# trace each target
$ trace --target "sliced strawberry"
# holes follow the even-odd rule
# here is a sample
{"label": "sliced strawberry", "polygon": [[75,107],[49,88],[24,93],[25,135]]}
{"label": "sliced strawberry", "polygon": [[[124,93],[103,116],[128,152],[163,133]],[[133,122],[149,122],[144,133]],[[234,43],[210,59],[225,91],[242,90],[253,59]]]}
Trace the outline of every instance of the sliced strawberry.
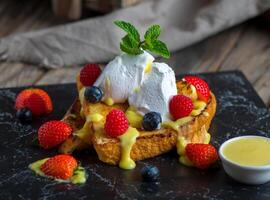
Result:
{"label": "sliced strawberry", "polygon": [[17,95],[15,102],[15,109],[18,110],[24,108],[25,108],[25,100],[29,98],[28,97],[32,94],[33,94],[33,89],[26,89],[22,91]]}
{"label": "sliced strawberry", "polygon": [[39,95],[35,93],[31,94],[25,101],[25,107],[29,109],[32,113],[34,115],[41,115],[45,113],[46,113],[46,105],[42,97]]}
{"label": "sliced strawberry", "polygon": [[196,76],[185,76],[183,79],[183,80],[192,85],[196,88],[198,96],[199,99],[203,101],[208,102],[210,95],[210,90],[208,84],[202,79]]}
{"label": "sliced strawberry", "polygon": [[188,158],[197,168],[204,169],[208,168],[211,165],[217,161],[218,157],[218,155],[216,149],[212,145],[208,144],[190,143],[189,145],[188,143],[185,149],[186,155]]}
{"label": "sliced strawberry", "polygon": [[39,95],[40,95],[44,102],[45,103],[46,111],[45,113],[48,114],[52,112],[53,110],[53,106],[52,101],[50,97],[46,91],[39,89],[35,89],[35,93]]}
{"label": "sliced strawberry", "polygon": [[[34,108],[38,111],[32,114],[39,115],[44,114],[48,114],[52,112],[53,108],[52,102],[50,97],[47,92],[41,89],[35,88],[29,88],[31,89],[26,89],[20,92],[17,97],[15,101],[15,109],[18,110],[22,108],[26,108],[26,107],[32,111],[31,107],[35,107],[35,105],[34,106],[30,105],[29,100],[28,102],[29,97],[33,94],[36,94],[31,101],[30,99],[31,103],[33,100],[35,104],[36,102],[36,101],[40,102],[40,98],[45,106],[45,109],[44,106],[43,106],[37,110],[38,109]],[[36,95],[39,95],[40,97],[39,99]],[[41,112],[41,108],[42,110],[44,112]],[[40,106],[40,103],[39,104]]]}
{"label": "sliced strawberry", "polygon": [[54,178],[59,179],[67,180],[71,178],[75,169],[76,169],[78,165],[77,162],[74,157],[73,157],[69,155],[57,155],[47,160],[45,163],[41,165],[41,171],[46,175]]}

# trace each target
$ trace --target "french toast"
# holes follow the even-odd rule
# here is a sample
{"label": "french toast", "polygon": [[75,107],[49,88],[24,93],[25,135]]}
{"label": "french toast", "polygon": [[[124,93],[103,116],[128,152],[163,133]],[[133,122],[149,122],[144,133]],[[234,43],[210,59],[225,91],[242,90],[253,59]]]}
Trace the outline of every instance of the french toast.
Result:
{"label": "french toast", "polygon": [[132,24],[122,21],[114,21],[115,25],[124,30],[127,34],[120,43],[120,49],[124,52],[117,56],[107,64],[102,72],[98,64],[86,64],[77,76],[77,83],[78,97],[63,120],[71,124],[74,130],[74,134],[60,146],[60,153],[71,153],[76,149],[93,147],[97,153],[100,160],[111,165],[117,165],[125,169],[133,169],[136,165],[134,161],[150,158],[164,153],[176,148],[180,157],[179,161],[187,165],[194,164],[185,153],[185,149],[188,143],[198,143],[209,144],[211,135],[207,132],[216,111],[216,98],[205,81],[195,76],[186,76],[180,81],[176,81],[174,71],[166,63],[154,62],[155,58],[151,55],[149,51],[169,59],[170,54],[166,44],[158,40],[161,30],[159,25],[153,25],[146,32],[142,42],[138,32]]}
{"label": "french toast", "polygon": [[[153,25],[146,30],[142,41],[139,33],[133,25],[124,21],[113,22],[127,34],[122,39],[120,45],[122,53],[114,58],[103,68],[97,63],[88,63],[83,66],[76,78],[78,96],[73,103],[61,121],[55,120],[44,123],[38,130],[38,144],[45,149],[59,147],[59,152],[63,154],[37,161],[29,165],[30,169],[40,176],[50,177],[78,184],[85,183],[87,177],[85,171],[70,154],[76,150],[91,149],[96,152],[100,161],[112,165],[117,165],[123,169],[134,169],[136,165],[135,161],[151,158],[176,149],[179,156],[179,162],[187,166],[192,166],[201,169],[206,169],[218,160],[218,153],[214,146],[209,144],[211,137],[208,130],[216,111],[216,99],[207,82],[197,76],[187,75],[177,81],[173,69],[167,64],[163,62],[156,62],[152,53],[166,58],[170,58],[170,53],[165,43],[159,40],[161,29],[159,25]],[[142,169],[142,178],[146,181],[156,181],[159,174],[158,168],[154,166],[147,166]],[[45,99],[41,96],[29,95],[28,99],[21,100],[22,104],[31,105],[31,100],[34,108],[45,109]],[[31,109],[27,106],[23,114],[29,111],[31,116]]]}
{"label": "french toast", "polygon": [[[60,146],[59,151],[62,153],[71,153],[76,149],[90,148],[93,146],[98,155],[99,159],[104,162],[110,164],[115,165],[119,164],[121,156],[121,147],[119,138],[111,138],[105,134],[104,127],[106,116],[113,108],[121,109],[125,112],[129,107],[128,103],[116,104],[112,106],[109,106],[101,102],[93,104],[82,100],[76,99],[76,100],[62,120],[72,125],[75,133]],[[176,148],[177,144],[178,138],[184,137],[187,143],[209,143],[209,136],[207,132],[216,111],[216,99],[214,94],[210,92],[210,98],[203,110],[196,116],[192,117],[192,119],[181,125],[177,131],[170,127],[165,126],[160,129],[152,131],[144,131],[143,129],[139,129],[139,135],[136,139],[136,141],[132,147],[130,154],[131,159],[135,161],[153,157],[164,153]],[[99,122],[85,122],[87,117],[94,113],[98,113],[103,117]],[[181,94],[186,88],[186,84],[182,81],[178,81],[177,86],[178,94]],[[77,86],[78,92],[79,94],[83,87],[78,75],[77,80]],[[78,135],[78,131],[82,130],[83,125],[88,127],[83,130],[85,131],[83,137]],[[82,108],[83,113],[80,112]]]}

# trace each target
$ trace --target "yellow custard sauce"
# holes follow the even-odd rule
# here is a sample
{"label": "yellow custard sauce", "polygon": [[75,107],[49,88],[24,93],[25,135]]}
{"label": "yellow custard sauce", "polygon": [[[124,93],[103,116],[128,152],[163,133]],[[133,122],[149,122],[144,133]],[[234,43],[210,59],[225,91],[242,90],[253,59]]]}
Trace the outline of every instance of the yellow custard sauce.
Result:
{"label": "yellow custard sauce", "polygon": [[246,166],[259,166],[270,165],[270,139],[269,139],[262,137],[243,137],[245,138],[241,138],[234,140],[233,140],[224,146],[222,152],[225,158],[235,163]]}
{"label": "yellow custard sauce", "polygon": [[152,63],[154,62],[150,61],[149,61],[146,66],[144,71],[146,74],[151,72],[152,70]]}
{"label": "yellow custard sauce", "polygon": [[139,133],[136,128],[129,127],[125,134],[124,134],[119,137],[121,145],[121,157],[119,165],[121,169],[134,169],[136,166],[135,162],[131,159],[130,155],[132,148],[136,141],[136,139],[139,135]]}
{"label": "yellow custard sauce", "polygon": [[131,126],[135,128],[141,128],[141,125],[143,118],[142,114],[141,116],[137,111],[136,113],[136,109],[132,107],[129,107],[126,112],[127,113],[125,113],[130,125]]}
{"label": "yellow custard sauce", "polygon": [[81,129],[75,132],[76,137],[77,136],[87,143],[89,143],[89,133],[90,135],[89,123],[92,122],[96,123],[101,121],[103,118],[103,116],[102,115],[97,113],[93,113],[93,114],[88,115],[85,123]]}

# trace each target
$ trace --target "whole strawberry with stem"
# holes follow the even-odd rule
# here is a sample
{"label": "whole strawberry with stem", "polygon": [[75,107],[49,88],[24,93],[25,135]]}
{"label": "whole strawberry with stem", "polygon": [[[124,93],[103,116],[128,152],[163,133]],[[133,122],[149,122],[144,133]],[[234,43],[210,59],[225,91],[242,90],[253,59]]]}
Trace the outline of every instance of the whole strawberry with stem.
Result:
{"label": "whole strawberry with stem", "polygon": [[185,152],[187,157],[194,165],[196,167],[200,169],[205,169],[207,168],[218,160],[218,155],[217,151],[214,146],[213,146],[209,144],[191,143],[190,143],[186,145]]}
{"label": "whole strawberry with stem", "polygon": [[55,156],[50,158],[43,164],[42,164],[40,168],[43,173],[47,176],[54,177],[52,178],[67,180],[71,178],[74,172],[74,171],[78,166],[78,164],[75,158],[70,155],[57,155]]}
{"label": "whole strawberry with stem", "polygon": [[38,131],[38,135],[39,145],[45,149],[49,149],[54,147],[60,144],[68,138],[72,133],[72,129],[70,125],[62,121],[58,121],[54,120],[55,121],[50,121],[45,123],[40,127]]}

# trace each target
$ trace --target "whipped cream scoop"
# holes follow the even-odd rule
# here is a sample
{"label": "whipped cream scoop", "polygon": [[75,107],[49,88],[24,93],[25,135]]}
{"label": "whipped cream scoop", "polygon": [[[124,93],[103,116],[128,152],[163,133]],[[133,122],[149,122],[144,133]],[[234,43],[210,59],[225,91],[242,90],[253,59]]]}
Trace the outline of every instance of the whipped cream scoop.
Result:
{"label": "whipped cream scoop", "polygon": [[160,113],[163,121],[168,120],[169,116],[168,117],[169,109],[169,101],[172,96],[177,94],[176,80],[174,72],[167,64],[163,63],[158,63],[154,62],[152,65],[152,71],[146,75],[145,79],[140,87],[137,92],[131,94],[128,99],[130,105],[136,108],[137,112],[143,115],[151,111],[154,111]]}
{"label": "whipped cream scoop", "polygon": [[103,90],[104,94],[102,101],[106,102],[107,99],[111,99],[115,103],[123,103],[128,101],[130,106],[134,107],[139,114],[143,115],[151,111],[154,111],[160,113],[163,121],[168,120],[168,116],[169,110],[168,106],[170,98],[177,93],[176,83],[174,71],[165,63],[153,63],[154,57],[145,51],[144,53],[137,56],[125,54],[118,56],[107,65],[100,76],[94,84],[94,85],[99,87]]}
{"label": "whipped cream scoop", "polygon": [[155,58],[150,54],[144,50],[144,53],[139,55],[129,55],[125,53],[121,55],[116,57],[115,59],[108,63],[104,70],[100,76],[93,85],[100,87],[104,93],[103,101],[111,97],[114,103],[122,103],[128,100],[129,95],[133,93],[135,89],[140,87],[144,81],[145,71],[149,65],[151,65]]}

